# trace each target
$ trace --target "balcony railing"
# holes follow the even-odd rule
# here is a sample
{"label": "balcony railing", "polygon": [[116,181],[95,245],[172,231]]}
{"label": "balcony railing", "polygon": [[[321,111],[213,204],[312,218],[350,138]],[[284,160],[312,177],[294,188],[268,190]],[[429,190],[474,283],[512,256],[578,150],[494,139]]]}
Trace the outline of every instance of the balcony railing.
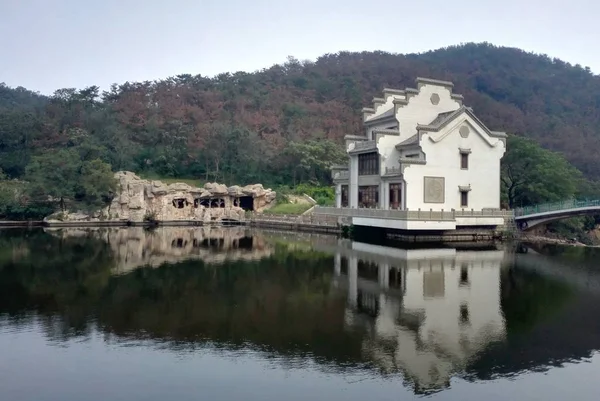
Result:
{"label": "balcony railing", "polygon": [[402,173],[402,169],[399,167],[386,167],[385,170],[385,175],[401,175]]}
{"label": "balcony railing", "polygon": [[349,171],[335,171],[333,172],[332,173],[332,179],[337,180],[348,180],[349,178]]}
{"label": "balcony railing", "polygon": [[470,210],[395,210],[377,209],[355,208],[314,207],[314,214],[321,214],[348,217],[359,217],[388,219],[411,220],[448,221],[453,221],[458,217],[512,217],[514,212],[503,210],[482,210],[480,211]]}
{"label": "balcony railing", "polygon": [[354,142],[355,146],[353,150],[354,151],[368,150],[372,149],[376,149],[376,141],[372,140],[370,141],[360,141]]}

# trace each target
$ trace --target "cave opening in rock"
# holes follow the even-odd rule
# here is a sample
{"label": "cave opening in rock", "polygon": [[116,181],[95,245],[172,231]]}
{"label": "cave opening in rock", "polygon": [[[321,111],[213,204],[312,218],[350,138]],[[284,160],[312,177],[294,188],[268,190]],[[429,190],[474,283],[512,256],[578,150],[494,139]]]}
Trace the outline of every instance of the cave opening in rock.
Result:
{"label": "cave opening in rock", "polygon": [[210,207],[213,208],[224,208],[225,206],[225,202],[223,198],[215,198],[210,200]]}
{"label": "cave opening in rock", "polygon": [[243,249],[251,250],[253,247],[253,237],[251,236],[246,236],[241,238],[240,237],[238,244],[238,248]]}
{"label": "cave opening in rock", "polygon": [[187,246],[188,241],[183,239],[184,238],[179,238],[172,240],[171,246],[174,248],[183,248]]}
{"label": "cave opening in rock", "polygon": [[211,248],[223,248],[224,246],[224,238],[210,238],[208,241],[208,247]]}
{"label": "cave opening in rock", "polygon": [[254,211],[254,201],[252,196],[243,196],[239,198],[239,208],[240,206],[243,210],[250,211]]}
{"label": "cave opening in rock", "polygon": [[183,198],[176,198],[178,199],[173,199],[172,203],[175,208],[181,209],[185,207],[188,202]]}
{"label": "cave opening in rock", "polygon": [[210,207],[210,200],[208,199],[203,199],[197,198],[195,199],[194,200],[194,207],[197,208],[200,206],[202,206],[208,208]]}

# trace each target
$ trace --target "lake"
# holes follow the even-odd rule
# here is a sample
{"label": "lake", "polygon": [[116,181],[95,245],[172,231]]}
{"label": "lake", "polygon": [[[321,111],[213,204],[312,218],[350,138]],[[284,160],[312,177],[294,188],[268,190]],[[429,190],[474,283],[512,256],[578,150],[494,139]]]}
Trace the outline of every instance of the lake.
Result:
{"label": "lake", "polygon": [[600,393],[600,250],[592,248],[499,244],[464,244],[411,247],[398,243],[373,244],[317,235],[253,230],[243,227],[175,227],[171,228],[35,229],[0,230],[0,399],[9,401],[152,400],[405,400],[426,398],[436,400],[597,400]]}

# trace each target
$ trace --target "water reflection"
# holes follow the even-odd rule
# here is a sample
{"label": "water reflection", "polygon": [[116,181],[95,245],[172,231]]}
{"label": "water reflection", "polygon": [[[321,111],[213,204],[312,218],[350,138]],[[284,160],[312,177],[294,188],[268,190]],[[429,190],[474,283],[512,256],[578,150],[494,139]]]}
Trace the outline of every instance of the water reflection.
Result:
{"label": "water reflection", "polygon": [[146,230],[141,228],[115,229],[0,231],[0,345],[8,339],[2,334],[41,331],[53,346],[77,339],[87,341],[100,334],[106,343],[135,343],[142,348],[154,343],[178,352],[195,352],[200,348],[259,351],[255,358],[275,358],[281,367],[314,363],[329,374],[361,371],[366,375],[404,383],[413,393],[428,393],[450,388],[453,378],[480,381],[558,365],[566,361],[589,357],[600,345],[600,306],[599,275],[591,269],[569,269],[567,261],[589,265],[590,254],[562,260],[556,253],[551,260],[540,249],[518,254],[513,247],[491,246],[477,250],[451,248],[405,249],[341,240],[327,236],[252,231],[242,227],[216,228],[181,227]]}
{"label": "water reflection", "polygon": [[504,250],[458,252],[454,249],[418,249],[412,250],[390,249],[367,244],[350,243],[350,248],[337,251],[335,259],[336,285],[347,288],[348,294],[346,325],[364,327],[369,334],[363,340],[362,348],[364,357],[372,361],[385,373],[400,372],[413,383],[416,391],[430,391],[448,387],[453,374],[460,371],[481,351],[494,342],[504,341],[506,334],[500,299],[500,278],[505,255]]}
{"label": "water reflection", "polygon": [[63,239],[77,237],[98,239],[108,244],[112,250],[116,263],[113,269],[117,273],[126,273],[134,269],[145,266],[157,267],[166,263],[174,263],[191,259],[198,259],[208,263],[222,263],[227,260],[256,260],[269,256],[272,251],[260,236],[253,236],[249,234],[247,228],[238,226],[230,227],[206,226],[204,227],[163,227],[151,229],[139,227],[121,228],[46,228],[46,232]]}

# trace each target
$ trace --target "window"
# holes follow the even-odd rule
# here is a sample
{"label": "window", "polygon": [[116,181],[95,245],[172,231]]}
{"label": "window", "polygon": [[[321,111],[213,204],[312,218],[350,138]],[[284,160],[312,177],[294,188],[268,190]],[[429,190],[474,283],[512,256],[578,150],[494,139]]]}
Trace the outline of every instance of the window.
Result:
{"label": "window", "polygon": [[461,207],[468,207],[468,191],[461,191]]}
{"label": "window", "polygon": [[358,189],[358,208],[376,208],[379,203],[379,186],[360,186]]}
{"label": "window", "polygon": [[468,167],[469,163],[468,164],[469,159],[468,158],[469,154],[467,153],[462,153],[460,154],[461,162],[461,169],[466,169],[470,168]]}
{"label": "window", "polygon": [[349,204],[348,199],[349,201],[348,194],[348,185],[342,185],[341,188],[341,207],[348,207]]}
{"label": "window", "polygon": [[379,154],[376,152],[370,152],[372,153],[358,154],[358,175],[379,175]]}

